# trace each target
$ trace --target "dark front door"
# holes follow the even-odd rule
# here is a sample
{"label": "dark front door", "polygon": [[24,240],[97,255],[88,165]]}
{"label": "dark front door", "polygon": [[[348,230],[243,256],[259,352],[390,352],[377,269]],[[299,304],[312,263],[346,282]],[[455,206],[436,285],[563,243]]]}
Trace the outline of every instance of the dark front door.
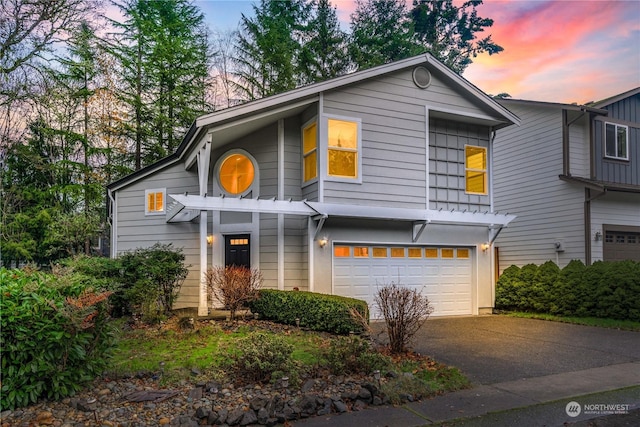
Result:
{"label": "dark front door", "polygon": [[225,236],[225,265],[230,266],[232,265],[250,268],[250,235],[246,234],[241,235],[229,235]]}

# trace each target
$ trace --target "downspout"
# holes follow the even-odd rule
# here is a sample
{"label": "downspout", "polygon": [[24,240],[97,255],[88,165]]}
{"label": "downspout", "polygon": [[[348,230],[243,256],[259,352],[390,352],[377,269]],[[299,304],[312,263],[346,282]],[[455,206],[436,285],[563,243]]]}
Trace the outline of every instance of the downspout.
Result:
{"label": "downspout", "polygon": [[584,216],[584,230],[585,252],[585,265],[591,265],[592,259],[591,252],[592,254],[591,233],[591,201],[599,198],[603,196],[607,193],[606,189],[594,196],[591,196],[591,188],[585,188]]}
{"label": "downspout", "polygon": [[117,209],[115,198],[111,189],[107,189],[107,221],[110,225],[110,258],[116,258],[117,250],[117,216],[116,207]]}

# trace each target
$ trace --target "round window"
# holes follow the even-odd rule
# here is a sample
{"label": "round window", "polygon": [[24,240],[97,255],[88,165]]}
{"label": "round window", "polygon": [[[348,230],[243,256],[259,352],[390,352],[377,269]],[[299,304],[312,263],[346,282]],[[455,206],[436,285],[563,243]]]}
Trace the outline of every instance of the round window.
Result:
{"label": "round window", "polygon": [[225,158],[221,165],[219,175],[220,184],[224,190],[231,194],[239,194],[247,190],[251,185],[253,183],[255,171],[252,161],[244,155],[240,154],[233,154]]}

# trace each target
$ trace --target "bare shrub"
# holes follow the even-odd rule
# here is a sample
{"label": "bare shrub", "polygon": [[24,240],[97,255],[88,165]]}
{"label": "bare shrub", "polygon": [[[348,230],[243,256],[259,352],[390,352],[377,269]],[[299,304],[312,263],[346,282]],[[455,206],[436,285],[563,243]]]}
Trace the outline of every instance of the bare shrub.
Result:
{"label": "bare shrub", "polygon": [[256,269],[250,269],[245,267],[229,266],[224,267],[220,266],[211,268],[206,272],[206,282],[209,298],[209,303],[212,304],[214,297],[224,305],[226,309],[230,310],[230,316],[233,321],[237,311],[251,301],[255,300],[258,296],[258,292],[262,284],[263,280],[262,274]]}
{"label": "bare shrub", "polygon": [[385,285],[379,289],[374,298],[375,303],[384,318],[389,339],[389,344],[391,352],[396,354],[405,352],[411,339],[432,313],[433,309],[427,297],[422,295],[415,289],[409,289],[393,282],[389,285]]}

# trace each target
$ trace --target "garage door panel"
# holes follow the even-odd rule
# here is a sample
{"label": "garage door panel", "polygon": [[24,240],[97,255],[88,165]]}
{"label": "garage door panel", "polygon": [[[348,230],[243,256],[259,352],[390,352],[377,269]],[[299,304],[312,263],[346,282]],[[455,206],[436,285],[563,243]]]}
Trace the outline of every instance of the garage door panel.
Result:
{"label": "garage door panel", "polygon": [[[434,309],[433,315],[460,315],[472,313],[471,287],[472,279],[472,263],[471,258],[420,258],[367,257],[359,258],[353,257],[334,257],[334,293],[341,295],[354,297],[365,300],[371,306],[373,318],[380,318],[380,314],[376,312],[374,305],[374,297],[382,286],[393,282],[417,291],[428,297]],[[405,254],[410,253],[405,248]],[[378,247],[385,245],[371,245]],[[392,253],[389,248],[387,253]]]}

